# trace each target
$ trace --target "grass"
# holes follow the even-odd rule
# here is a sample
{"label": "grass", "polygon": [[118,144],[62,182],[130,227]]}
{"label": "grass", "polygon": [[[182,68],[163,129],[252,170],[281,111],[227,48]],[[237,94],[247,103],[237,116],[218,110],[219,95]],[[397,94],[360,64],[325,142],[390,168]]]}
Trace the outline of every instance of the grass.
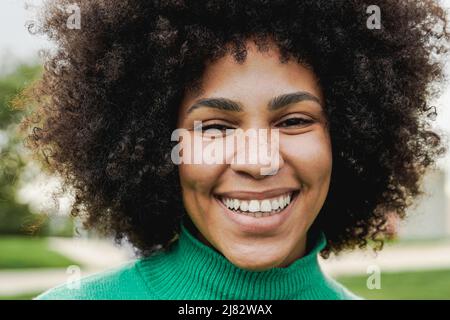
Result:
{"label": "grass", "polygon": [[360,296],[367,299],[384,299],[388,300],[395,299],[407,300],[412,299],[450,299],[450,270],[434,270],[430,271],[417,271],[407,272],[385,273],[381,274],[381,289],[368,289],[366,283],[369,275],[357,276],[348,277],[348,276],[336,278],[337,280],[351,291]]}
{"label": "grass", "polygon": [[0,269],[14,269],[37,268],[64,268],[74,264],[78,265],[80,264],[48,248],[47,238],[25,237],[1,236],[0,238]]}
{"label": "grass", "polygon": [[17,295],[9,296],[0,296],[0,300],[31,300],[43,292],[37,292],[35,293],[26,293]]}

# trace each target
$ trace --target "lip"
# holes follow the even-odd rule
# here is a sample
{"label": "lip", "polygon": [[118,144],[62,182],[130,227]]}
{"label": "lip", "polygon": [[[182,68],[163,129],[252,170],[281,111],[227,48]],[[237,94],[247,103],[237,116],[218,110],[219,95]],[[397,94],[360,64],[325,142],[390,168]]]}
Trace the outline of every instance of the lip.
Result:
{"label": "lip", "polygon": [[224,192],[220,192],[214,194],[220,197],[237,199],[242,200],[261,200],[266,199],[273,198],[289,193],[299,191],[299,188],[279,188],[277,189],[273,189],[265,191],[258,192],[250,191],[240,191]]}
{"label": "lip", "polygon": [[[227,208],[217,196],[214,196],[214,198],[222,209],[224,215],[244,233],[258,234],[262,234],[269,233],[274,231],[282,226],[291,214],[292,210],[298,199],[301,194],[301,190],[297,189],[292,191],[294,191],[293,198],[288,206],[284,210],[277,214],[269,216],[261,217],[254,217],[246,215],[234,213],[233,211]],[[266,194],[264,198],[268,198]]]}

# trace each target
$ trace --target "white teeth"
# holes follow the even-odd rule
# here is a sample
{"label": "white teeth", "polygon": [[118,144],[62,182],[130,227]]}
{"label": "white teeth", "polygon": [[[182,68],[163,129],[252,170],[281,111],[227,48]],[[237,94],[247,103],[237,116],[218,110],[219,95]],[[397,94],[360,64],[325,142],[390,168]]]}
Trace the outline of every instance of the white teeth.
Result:
{"label": "white teeth", "polygon": [[244,212],[248,210],[248,206],[249,206],[247,201],[241,201],[241,204],[239,209],[241,210],[239,211],[244,211]]}
{"label": "white teeth", "polygon": [[240,200],[236,199],[235,199],[233,201],[233,206],[234,210],[237,210],[240,206]]}
{"label": "white teeth", "polygon": [[283,195],[276,198],[260,200],[243,200],[227,198],[222,198],[222,202],[224,203],[226,207],[232,210],[244,212],[249,212],[248,215],[259,217],[263,217],[278,212],[288,206],[291,201],[292,197],[292,193],[288,193],[290,194]]}
{"label": "white teeth", "polygon": [[272,208],[270,200],[263,200],[262,202],[261,200],[260,210],[263,212],[268,212],[272,211]]}
{"label": "white teeth", "polygon": [[251,212],[256,212],[260,211],[260,204],[258,200],[251,200],[249,204],[248,210]]}
{"label": "white teeth", "polygon": [[285,205],[284,197],[282,196],[281,195],[278,199],[279,204],[280,208],[283,208]]}
{"label": "white teeth", "polygon": [[272,210],[276,210],[280,207],[279,202],[277,199],[273,199],[275,200],[272,200],[271,204]]}

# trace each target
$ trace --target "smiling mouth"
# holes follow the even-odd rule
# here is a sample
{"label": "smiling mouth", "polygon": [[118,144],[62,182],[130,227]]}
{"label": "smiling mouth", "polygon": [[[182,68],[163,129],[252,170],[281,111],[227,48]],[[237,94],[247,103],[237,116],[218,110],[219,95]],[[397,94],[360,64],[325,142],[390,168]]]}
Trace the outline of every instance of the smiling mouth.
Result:
{"label": "smiling mouth", "polygon": [[288,192],[279,196],[260,200],[254,199],[242,199],[230,198],[219,196],[215,196],[227,209],[236,214],[244,215],[253,217],[257,218],[261,218],[275,215],[280,213],[286,210],[295,199],[301,191],[298,190],[296,191]]}

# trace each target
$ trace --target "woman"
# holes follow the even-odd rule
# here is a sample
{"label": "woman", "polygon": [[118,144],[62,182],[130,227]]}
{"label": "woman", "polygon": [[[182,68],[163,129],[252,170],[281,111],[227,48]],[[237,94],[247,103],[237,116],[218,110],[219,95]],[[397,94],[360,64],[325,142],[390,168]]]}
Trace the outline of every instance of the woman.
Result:
{"label": "woman", "polygon": [[[23,121],[23,128],[31,130],[27,145],[45,160],[48,170],[64,177],[64,186],[74,190],[75,198],[72,214],[84,218],[86,226],[131,242],[142,257],[126,265],[83,279],[79,288],[71,289],[65,284],[41,294],[37,299],[355,299],[360,298],[322,273],[316,258],[367,244],[368,239],[382,246],[388,212],[404,218],[405,210],[420,193],[419,182],[424,173],[444,151],[438,135],[428,128],[432,85],[442,79],[442,66],[431,57],[446,52],[445,11],[434,1],[377,1],[380,15],[369,13],[364,1],[168,1],[109,1],[87,0],[80,3],[81,30],[66,27],[67,13],[62,9],[69,1],[48,1],[42,31],[57,42],[58,52],[48,57],[43,78],[30,92],[38,111]],[[244,145],[226,143],[253,129],[270,135],[266,142],[250,143],[250,136],[244,136]],[[256,152],[253,146],[270,148],[268,159],[247,160]],[[373,19],[381,19],[379,27],[368,27]],[[175,130],[182,131],[182,139],[176,139]],[[213,145],[213,154],[206,150]]]}

